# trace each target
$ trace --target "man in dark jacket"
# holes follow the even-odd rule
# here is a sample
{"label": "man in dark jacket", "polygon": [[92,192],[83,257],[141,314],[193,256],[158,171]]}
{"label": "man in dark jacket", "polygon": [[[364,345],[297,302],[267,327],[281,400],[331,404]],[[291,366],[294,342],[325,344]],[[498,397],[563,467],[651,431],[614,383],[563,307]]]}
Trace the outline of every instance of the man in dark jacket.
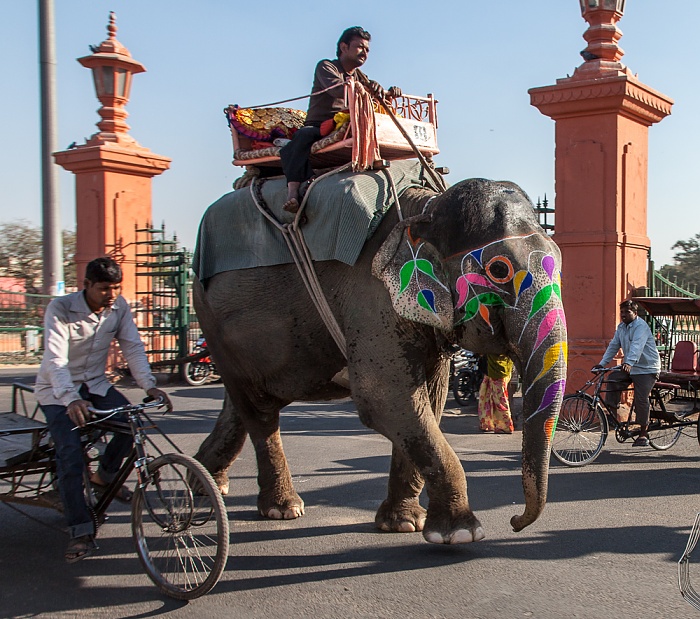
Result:
{"label": "man in dark jacket", "polygon": [[321,60],[316,66],[312,90],[305,125],[295,133],[291,141],[281,149],[280,155],[288,189],[287,200],[284,205],[285,210],[296,213],[300,205],[299,187],[314,175],[309,160],[312,144],[321,138],[321,124],[325,121],[332,119],[337,112],[347,109],[348,105],[345,99],[345,82],[352,76],[366,88],[376,98],[400,96],[402,92],[396,86],[386,91],[376,82],[370,80],[359,69],[366,61],[369,54],[371,35],[361,27],[357,26],[344,30],[337,44],[337,58],[333,60]]}

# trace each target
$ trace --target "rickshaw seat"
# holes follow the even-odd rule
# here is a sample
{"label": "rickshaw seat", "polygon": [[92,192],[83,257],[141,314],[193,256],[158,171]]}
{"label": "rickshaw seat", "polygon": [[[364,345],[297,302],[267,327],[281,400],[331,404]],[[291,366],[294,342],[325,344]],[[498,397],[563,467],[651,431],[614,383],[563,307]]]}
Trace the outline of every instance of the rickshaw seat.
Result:
{"label": "rickshaw seat", "polygon": [[675,390],[680,388],[680,385],[674,383],[666,382],[659,380],[654,384],[654,388],[661,389]]}
{"label": "rickshaw seat", "polygon": [[685,373],[696,374],[698,369],[698,352],[696,343],[687,340],[677,342],[673,355],[670,371],[673,373]]}

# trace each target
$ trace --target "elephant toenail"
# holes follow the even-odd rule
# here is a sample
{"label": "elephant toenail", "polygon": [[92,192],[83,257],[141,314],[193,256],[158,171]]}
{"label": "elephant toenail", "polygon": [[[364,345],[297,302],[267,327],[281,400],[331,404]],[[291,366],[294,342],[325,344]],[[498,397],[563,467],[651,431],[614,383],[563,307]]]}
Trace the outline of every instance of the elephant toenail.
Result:
{"label": "elephant toenail", "polygon": [[437,532],[429,532],[424,534],[424,537],[428,542],[436,544],[443,544],[444,542],[443,536]]}

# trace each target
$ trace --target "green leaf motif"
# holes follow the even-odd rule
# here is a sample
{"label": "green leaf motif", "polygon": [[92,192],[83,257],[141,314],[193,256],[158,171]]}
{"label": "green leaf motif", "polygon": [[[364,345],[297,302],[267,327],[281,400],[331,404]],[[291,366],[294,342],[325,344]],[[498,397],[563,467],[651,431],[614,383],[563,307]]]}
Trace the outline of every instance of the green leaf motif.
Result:
{"label": "green leaf motif", "polygon": [[505,302],[503,300],[498,294],[491,292],[485,292],[487,293],[482,293],[476,296],[476,298],[479,302],[481,304],[488,306],[505,306]]}
{"label": "green leaf motif", "polygon": [[553,290],[556,295],[560,300],[562,299],[561,288],[559,284],[555,282],[552,284]]}
{"label": "green leaf motif", "polygon": [[415,262],[412,260],[407,262],[401,267],[400,272],[400,286],[399,295],[403,293],[409,285],[413,274],[415,270]]}
{"label": "green leaf motif", "polygon": [[542,288],[535,296],[533,300],[532,307],[528,319],[535,315],[541,308],[545,306],[551,297],[552,293],[553,285],[551,284]]}
{"label": "green leaf motif", "polygon": [[431,262],[425,259],[416,259],[415,264],[417,269],[430,277],[435,280],[438,281],[434,273],[434,268]]}
{"label": "green leaf motif", "polygon": [[464,309],[464,315],[458,323],[464,322],[470,320],[477,314],[480,304],[478,297],[474,297],[465,304]]}
{"label": "green leaf motif", "polygon": [[481,305],[490,306],[505,306],[506,304],[500,296],[494,293],[488,292],[486,293],[482,293],[470,299],[464,306],[464,316],[456,323],[457,325],[470,320],[476,316]]}

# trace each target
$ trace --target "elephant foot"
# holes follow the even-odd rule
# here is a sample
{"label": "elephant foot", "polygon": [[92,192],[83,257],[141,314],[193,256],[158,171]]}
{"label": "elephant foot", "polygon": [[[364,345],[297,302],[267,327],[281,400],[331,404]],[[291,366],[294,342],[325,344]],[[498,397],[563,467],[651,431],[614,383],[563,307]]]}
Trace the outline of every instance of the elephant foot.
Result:
{"label": "elephant foot", "polygon": [[221,494],[224,496],[228,495],[229,489],[229,482],[228,471],[223,471],[212,475],[213,479],[217,486]]}
{"label": "elephant foot", "polygon": [[419,504],[417,499],[411,499],[413,500],[401,502],[398,506],[394,506],[385,500],[380,507],[375,517],[375,524],[381,530],[387,532],[398,532],[405,533],[421,531],[423,530],[426,518],[426,510]]}
{"label": "elephant foot", "polygon": [[475,542],[484,539],[485,533],[481,524],[477,518],[470,512],[469,516],[456,519],[445,519],[444,524],[429,518],[426,523],[423,535],[427,542],[438,544],[462,544]]}
{"label": "elephant foot", "polygon": [[290,520],[298,518],[304,515],[304,502],[296,493],[286,499],[274,501],[276,500],[268,501],[261,497],[258,500],[258,509],[261,516],[275,520]]}

